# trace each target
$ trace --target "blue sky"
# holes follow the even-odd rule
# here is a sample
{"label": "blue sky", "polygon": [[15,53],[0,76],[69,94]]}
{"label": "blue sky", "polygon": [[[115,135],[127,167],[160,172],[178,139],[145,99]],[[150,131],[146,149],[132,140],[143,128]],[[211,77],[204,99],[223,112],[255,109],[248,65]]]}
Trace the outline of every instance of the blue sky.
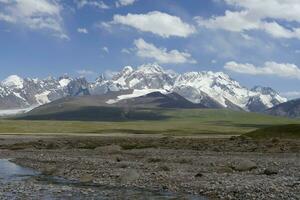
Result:
{"label": "blue sky", "polygon": [[291,99],[300,96],[300,89],[299,85],[300,77],[300,4],[293,0],[247,0],[243,1],[235,0],[210,0],[205,1],[195,0],[184,1],[180,0],[33,0],[0,0],[0,80],[12,74],[17,74],[23,77],[36,77],[59,76],[66,73],[72,76],[84,75],[93,80],[98,74],[121,70],[126,65],[137,66],[144,63],[156,62],[165,67],[178,72],[195,71],[224,71],[245,86],[250,87],[257,85],[270,86]]}

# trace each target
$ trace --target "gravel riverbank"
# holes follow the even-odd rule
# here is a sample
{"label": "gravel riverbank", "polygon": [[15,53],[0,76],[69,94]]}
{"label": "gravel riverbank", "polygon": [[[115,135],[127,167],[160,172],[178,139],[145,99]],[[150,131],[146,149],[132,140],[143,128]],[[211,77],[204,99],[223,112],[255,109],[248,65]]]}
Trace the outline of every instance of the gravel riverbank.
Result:
{"label": "gravel riverbank", "polygon": [[[62,177],[68,180],[74,180],[80,183],[94,186],[122,188],[137,188],[150,191],[170,192],[177,195],[174,199],[191,199],[204,196],[209,199],[300,199],[300,141],[296,140],[291,141],[285,140],[272,139],[265,141],[257,141],[247,138],[215,139],[182,138],[162,137],[158,138],[146,137],[135,138],[130,137],[39,137],[29,136],[25,140],[21,138],[7,137],[0,139],[0,158],[12,158],[15,163],[35,169],[48,176]],[[26,187],[36,184],[35,179],[29,182]],[[2,184],[0,191],[2,194],[4,186]],[[119,199],[110,195],[111,199]]]}

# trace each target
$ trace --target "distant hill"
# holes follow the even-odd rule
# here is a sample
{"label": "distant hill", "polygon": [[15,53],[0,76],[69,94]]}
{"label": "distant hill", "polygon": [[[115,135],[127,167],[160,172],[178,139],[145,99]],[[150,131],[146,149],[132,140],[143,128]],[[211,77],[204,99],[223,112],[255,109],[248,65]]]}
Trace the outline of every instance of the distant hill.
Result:
{"label": "distant hill", "polygon": [[160,108],[207,108],[207,107],[201,104],[195,104],[189,101],[183,97],[176,93],[173,93],[163,94],[159,92],[153,92],[143,96],[121,100],[119,102],[115,103],[115,106],[126,107],[141,107],[145,108],[149,107]]}
{"label": "distant hill", "polygon": [[253,138],[260,139],[267,138],[265,139],[272,138],[300,138],[300,124],[291,124],[289,125],[281,125],[268,127],[259,129],[249,133],[246,133],[245,136],[251,137]]}
{"label": "distant hill", "polygon": [[136,120],[156,120],[168,118],[160,113],[160,108],[207,108],[201,104],[195,104],[187,100],[178,94],[174,93],[163,94],[159,92],[155,92],[137,97],[132,97],[134,94],[132,90],[126,90],[128,91],[115,92],[111,92],[104,95],[94,96],[66,97],[38,107],[27,113],[17,118],[17,119],[40,120],[58,120],[99,121],[113,121]]}
{"label": "distant hill", "polygon": [[265,111],[268,115],[269,114],[277,116],[281,116],[295,118],[300,118],[300,99],[295,99],[297,100],[291,100],[287,102],[277,105]]}

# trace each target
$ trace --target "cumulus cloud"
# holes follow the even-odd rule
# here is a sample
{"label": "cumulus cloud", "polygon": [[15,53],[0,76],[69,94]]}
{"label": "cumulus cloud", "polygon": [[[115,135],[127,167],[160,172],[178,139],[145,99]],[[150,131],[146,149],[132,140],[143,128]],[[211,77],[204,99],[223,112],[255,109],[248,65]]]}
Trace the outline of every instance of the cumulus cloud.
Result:
{"label": "cumulus cloud", "polygon": [[32,0],[19,0],[11,1],[1,0],[0,2],[1,6],[0,11],[0,20],[15,24],[21,24],[31,29],[36,30],[46,30],[50,32],[54,35],[61,38],[65,39],[69,39],[63,28],[63,20],[61,16],[62,8],[59,3],[55,0],[38,0],[40,1]]}
{"label": "cumulus cloud", "polygon": [[300,68],[294,64],[286,63],[279,63],[268,61],[270,62],[265,62],[263,66],[259,67],[249,63],[243,64],[232,61],[231,62],[227,62],[224,67],[226,69],[237,73],[255,75],[273,75],[281,77],[289,78],[300,79]]}
{"label": "cumulus cloud", "polygon": [[[300,39],[300,28],[299,24],[300,20],[299,16],[300,10],[300,2],[293,0],[263,0],[265,1],[257,0],[225,0],[226,3],[237,8],[238,11],[233,11],[227,10],[223,16],[214,16],[210,18],[206,19],[199,17],[195,18],[199,25],[211,29],[221,29],[234,32],[239,32],[243,33],[252,30],[258,30],[263,31],[276,38],[293,38]],[[279,20],[289,23],[289,29],[283,25],[278,23]]]}
{"label": "cumulus cloud", "polygon": [[78,33],[87,34],[88,34],[88,30],[85,28],[78,28],[77,31]]}
{"label": "cumulus cloud", "polygon": [[195,18],[199,25],[204,26],[208,28],[216,29],[217,28],[226,30],[234,32],[241,32],[244,30],[248,30],[255,29],[259,28],[259,24],[257,21],[256,17],[250,18],[247,11],[236,12],[226,11],[224,16],[219,16],[213,17],[209,19],[204,19],[201,17],[195,17]]}
{"label": "cumulus cloud", "polygon": [[289,21],[296,21],[300,22],[299,14],[300,10],[300,2],[297,0],[243,0],[225,0],[225,2],[229,4],[237,7],[240,8],[248,9],[253,15],[263,19],[266,18],[283,19]]}
{"label": "cumulus cloud", "polygon": [[138,0],[118,0],[116,3],[116,7],[128,6],[133,4]]}
{"label": "cumulus cloud", "polygon": [[157,11],[153,11],[146,14],[133,14],[129,13],[125,16],[119,15],[114,15],[113,20],[110,24],[120,24],[129,26],[135,28],[140,31],[146,32],[150,32],[165,38],[172,36],[183,37],[187,37],[196,32],[195,28],[191,25],[182,21],[179,17],[170,15],[169,14]]}
{"label": "cumulus cloud", "polygon": [[149,58],[153,59],[159,63],[164,64],[170,63],[174,64],[193,63],[191,64],[197,63],[188,52],[181,52],[177,50],[171,50],[169,51],[165,48],[159,48],[152,44],[147,42],[140,38],[134,41],[134,44],[136,48],[136,52],[137,56],[144,58]]}
{"label": "cumulus cloud", "polygon": [[78,8],[82,8],[86,6],[91,6],[101,9],[109,9],[110,7],[102,1],[94,0],[75,0],[75,4],[76,3]]}

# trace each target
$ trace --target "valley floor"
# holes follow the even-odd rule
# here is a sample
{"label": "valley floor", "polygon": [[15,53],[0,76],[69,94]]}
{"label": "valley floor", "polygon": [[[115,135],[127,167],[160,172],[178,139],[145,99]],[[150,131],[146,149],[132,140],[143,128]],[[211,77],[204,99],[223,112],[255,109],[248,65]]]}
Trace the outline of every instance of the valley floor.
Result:
{"label": "valley floor", "polygon": [[[67,186],[51,186],[58,196],[63,195],[66,189],[68,194],[72,194],[69,190],[75,191],[87,198],[97,199],[97,185],[99,189],[104,186],[123,188],[136,188],[149,191],[171,192],[173,194],[178,194],[177,199],[200,199],[204,196],[210,199],[300,199],[300,140],[292,140],[274,139],[258,141],[242,137],[225,138],[177,137],[152,136],[147,135],[136,137],[129,135],[124,136],[116,135],[112,136],[102,135],[101,137],[55,136],[0,136],[0,159],[9,158],[19,165],[35,169],[48,176],[62,177],[68,180],[75,180],[87,186],[93,186],[93,189],[86,187],[80,189]],[[4,195],[8,191],[23,198],[32,198],[46,189],[36,185],[38,181],[33,178],[20,185],[1,185],[0,194]],[[116,194],[107,192],[104,199],[117,199]],[[122,197],[128,193],[119,192]]]}

